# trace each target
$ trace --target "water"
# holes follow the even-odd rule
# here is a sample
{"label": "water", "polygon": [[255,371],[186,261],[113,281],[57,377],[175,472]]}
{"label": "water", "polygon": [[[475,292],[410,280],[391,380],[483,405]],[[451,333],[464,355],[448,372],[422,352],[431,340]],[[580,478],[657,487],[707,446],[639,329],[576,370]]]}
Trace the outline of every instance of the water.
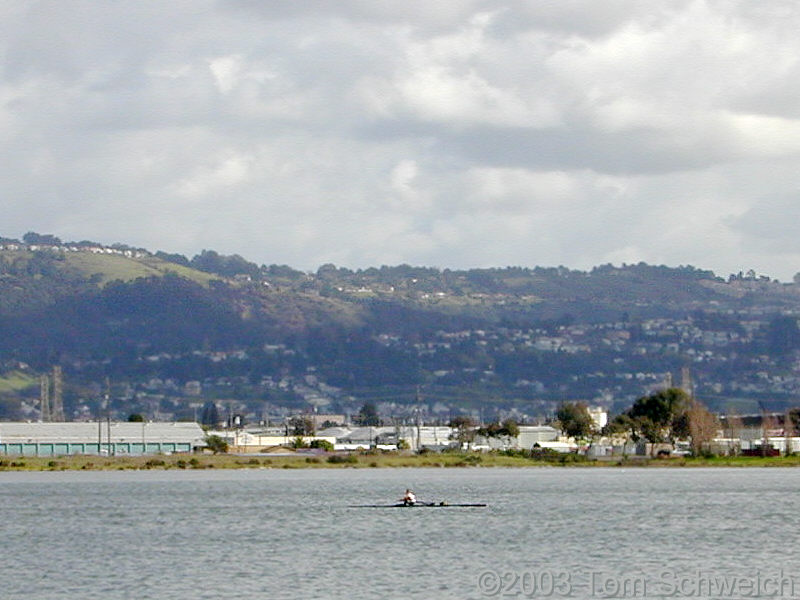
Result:
{"label": "water", "polygon": [[[0,473],[0,521],[2,525],[2,556],[0,560],[0,597],[4,600],[88,599],[217,599],[230,596],[252,599],[452,599],[560,597],[582,598],[633,597],[707,597],[750,597],[754,594],[710,593],[708,578],[742,578],[759,589],[758,597],[781,598],[800,597],[800,574],[793,590],[763,584],[771,575],[800,573],[795,529],[800,513],[800,469],[560,469],[384,469],[12,473]],[[348,509],[350,503],[392,503],[408,486],[423,500],[489,503],[488,508]]]}

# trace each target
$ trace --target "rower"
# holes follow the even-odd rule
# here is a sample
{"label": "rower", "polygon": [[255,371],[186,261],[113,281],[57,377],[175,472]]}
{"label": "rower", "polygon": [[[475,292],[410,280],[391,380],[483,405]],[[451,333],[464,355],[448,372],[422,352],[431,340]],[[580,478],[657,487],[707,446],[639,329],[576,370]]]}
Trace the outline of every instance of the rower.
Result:
{"label": "rower", "polygon": [[416,497],[413,491],[407,489],[403,498],[403,504],[406,506],[411,506],[416,504]]}

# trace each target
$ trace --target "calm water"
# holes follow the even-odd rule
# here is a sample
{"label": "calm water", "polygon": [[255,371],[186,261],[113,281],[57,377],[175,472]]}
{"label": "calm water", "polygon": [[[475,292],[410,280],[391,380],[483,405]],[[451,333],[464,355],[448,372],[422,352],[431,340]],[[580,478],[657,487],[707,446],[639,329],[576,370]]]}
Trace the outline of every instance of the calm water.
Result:
{"label": "calm water", "polygon": [[[0,473],[0,512],[2,527],[2,558],[0,562],[0,599],[195,599],[204,598],[393,599],[416,598],[455,599],[548,597],[586,598],[619,597],[711,597],[754,597],[741,593],[708,593],[708,578],[744,578],[760,589],[759,597],[780,598],[800,597],[800,559],[796,550],[800,500],[800,469],[623,470],[619,469],[451,469],[345,470],[281,470],[77,473]],[[347,504],[393,502],[410,486],[422,500],[490,503],[486,509],[352,509]],[[777,589],[766,580],[783,569],[785,577],[796,576],[795,589]]]}

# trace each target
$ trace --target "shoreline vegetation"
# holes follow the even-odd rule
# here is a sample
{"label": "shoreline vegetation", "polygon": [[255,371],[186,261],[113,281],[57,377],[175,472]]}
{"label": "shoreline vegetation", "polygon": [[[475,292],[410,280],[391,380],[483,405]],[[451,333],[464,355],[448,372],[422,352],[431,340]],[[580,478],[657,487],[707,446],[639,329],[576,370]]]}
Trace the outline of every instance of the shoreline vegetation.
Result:
{"label": "shoreline vegetation", "polygon": [[635,456],[591,459],[575,454],[564,454],[556,456],[532,456],[519,453],[434,453],[418,454],[395,452],[364,452],[345,454],[314,454],[298,453],[293,455],[201,454],[186,454],[108,457],[93,455],[77,455],[52,457],[6,456],[0,458],[0,472],[15,471],[74,471],[223,469],[271,468],[275,469],[342,468],[398,468],[417,467],[440,468],[492,467],[496,468],[545,467],[607,468],[622,467],[646,468],[703,467],[800,467],[800,455],[763,457],[727,456],[664,458]]}

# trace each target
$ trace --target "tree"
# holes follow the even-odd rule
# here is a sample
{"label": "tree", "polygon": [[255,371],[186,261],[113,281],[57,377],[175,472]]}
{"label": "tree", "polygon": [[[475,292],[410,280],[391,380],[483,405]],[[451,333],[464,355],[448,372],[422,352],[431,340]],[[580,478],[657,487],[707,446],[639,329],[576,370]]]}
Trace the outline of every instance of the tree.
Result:
{"label": "tree", "polygon": [[381,422],[374,404],[370,402],[366,402],[361,408],[354,420],[358,425],[365,426],[379,426]]}
{"label": "tree", "polygon": [[689,432],[687,414],[691,401],[690,397],[681,388],[668,388],[637,399],[631,408],[625,413],[624,418],[617,417],[618,424],[625,427],[634,441],[644,438],[653,445],[653,452],[656,444],[666,442],[674,442],[677,436],[687,436]]}
{"label": "tree", "polygon": [[728,413],[724,419],[725,427],[725,436],[727,439],[727,454],[738,454],[740,449],[738,443],[733,441],[740,439],[743,426],[742,418],[738,415]]}
{"label": "tree", "polygon": [[519,434],[519,427],[515,420],[509,418],[500,423],[495,422],[483,427],[479,428],[476,433],[481,436],[486,437],[493,437],[497,438],[504,437],[517,437]]}
{"label": "tree", "polygon": [[466,445],[469,450],[476,434],[476,422],[472,417],[466,416],[458,416],[451,419],[449,426],[456,431],[452,434],[452,438],[458,441],[460,446]]}
{"label": "tree", "polygon": [[157,251],[155,254],[156,257],[168,262],[170,262],[188,267],[190,264],[188,259],[183,255],[175,253],[168,253],[161,251]]}
{"label": "tree", "polygon": [[307,416],[298,415],[291,418],[289,422],[292,431],[292,435],[297,436],[313,436],[315,433],[315,426],[313,420]]}
{"label": "tree", "polygon": [[665,442],[668,438],[664,426],[653,421],[650,417],[644,416],[639,416],[632,420],[639,438],[644,438],[653,445]]}
{"label": "tree", "polygon": [[519,436],[520,431],[517,423],[514,419],[508,418],[501,423],[501,431],[509,437],[515,438]]}
{"label": "tree", "polygon": [[767,456],[767,452],[771,450],[772,446],[769,441],[770,435],[773,431],[778,428],[778,422],[775,416],[766,412],[762,404],[762,416],[761,421],[762,439],[762,443],[761,447],[762,451],[762,456]]}
{"label": "tree", "polygon": [[603,435],[613,437],[624,436],[623,447],[623,455],[626,455],[627,443],[630,440],[637,442],[639,438],[639,432],[638,425],[626,412],[616,416],[604,426],[601,432]]}
{"label": "tree", "polygon": [[201,425],[208,427],[214,427],[218,426],[220,419],[219,412],[216,405],[213,401],[208,401],[203,407],[201,414]]}
{"label": "tree", "polygon": [[228,443],[225,439],[220,436],[216,435],[210,435],[205,437],[206,447],[212,451],[214,455],[221,453],[227,453],[229,448]]}
{"label": "tree", "polygon": [[616,416],[605,425],[601,431],[602,435],[607,436],[615,436],[624,435],[628,438],[632,437],[635,430],[631,417],[627,413],[623,413]]}
{"label": "tree", "polygon": [[689,403],[689,397],[684,391],[678,388],[669,388],[638,399],[636,401],[629,411],[629,415],[634,418],[641,416],[649,418],[656,424],[666,427],[671,425],[673,419],[687,408]]}
{"label": "tree", "polygon": [[134,413],[128,416],[128,422],[144,422],[145,420],[142,414]]}
{"label": "tree", "polygon": [[708,444],[716,435],[719,427],[719,423],[715,416],[711,414],[703,404],[697,401],[692,401],[690,406],[686,413],[687,417],[689,433],[691,437],[692,452],[694,456],[698,456],[702,452],[704,445]]}
{"label": "tree", "polygon": [[794,432],[800,431],[800,408],[795,407],[788,410],[788,416],[789,420],[788,425],[792,430]]}
{"label": "tree", "polygon": [[51,245],[58,246],[62,244],[61,240],[56,236],[49,234],[39,234],[35,232],[28,232],[23,236],[23,240],[26,244],[33,245]]}
{"label": "tree", "polygon": [[690,398],[684,391],[678,388],[669,388],[638,399],[627,413],[637,424],[641,434],[653,444],[674,440],[676,431],[681,429],[681,418],[690,406]]}
{"label": "tree", "polygon": [[589,413],[587,405],[582,402],[564,402],[560,406],[556,414],[561,430],[568,436],[577,439],[584,439],[590,437],[594,432],[595,426],[594,422]]}
{"label": "tree", "polygon": [[221,275],[227,277],[233,277],[239,274],[244,274],[256,277],[261,273],[258,265],[249,262],[240,256],[235,254],[231,256],[221,255],[215,251],[203,249],[201,254],[193,257],[189,263],[191,267],[207,272]]}

